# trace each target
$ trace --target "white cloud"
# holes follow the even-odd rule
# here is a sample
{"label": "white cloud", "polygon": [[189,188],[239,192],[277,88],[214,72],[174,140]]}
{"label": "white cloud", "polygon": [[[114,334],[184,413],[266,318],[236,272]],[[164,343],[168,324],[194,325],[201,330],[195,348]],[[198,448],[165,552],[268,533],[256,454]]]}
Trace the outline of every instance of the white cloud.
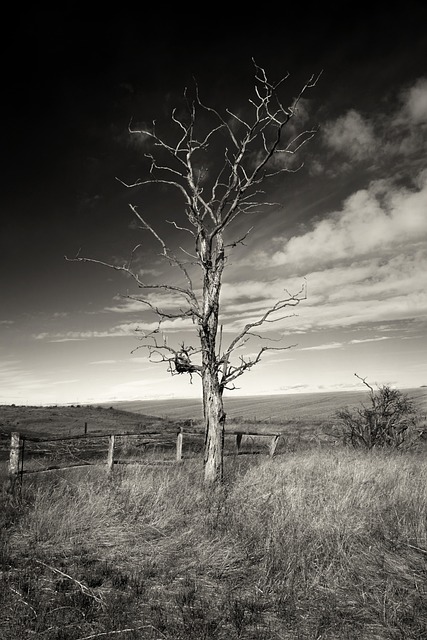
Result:
{"label": "white cloud", "polygon": [[316,162],[312,168],[312,175],[326,171],[330,174],[352,170],[353,163],[365,160],[370,160],[370,167],[381,168],[384,175],[389,175],[390,159],[401,160],[401,164],[396,167],[397,171],[407,171],[410,176],[413,172],[412,162],[416,167],[425,166],[425,151],[427,128],[427,78],[421,78],[400,94],[400,107],[393,113],[379,113],[373,118],[369,120],[353,109],[334,120],[325,123],[321,139],[326,147],[332,152],[338,153],[339,164],[331,162],[331,155],[326,159],[330,164]]}
{"label": "white cloud", "polygon": [[354,339],[349,342],[349,344],[358,344],[372,342],[382,341],[390,339],[390,337],[386,336],[380,336],[382,337],[378,337],[363,339]]}
{"label": "white cloud", "polygon": [[355,110],[349,110],[345,115],[338,118],[338,120],[327,122],[323,129],[323,140],[326,145],[332,149],[339,152],[343,152],[354,159],[361,160],[371,155],[377,144],[372,124],[366,120]]}
{"label": "white cloud", "polygon": [[20,360],[10,359],[11,360],[6,360],[0,361],[0,374],[3,370],[7,372],[11,370],[14,370],[18,368],[17,365],[18,365],[22,362]]}
{"label": "white cloud", "polygon": [[427,78],[420,78],[414,85],[402,94],[402,99],[403,105],[401,113],[399,115],[399,119],[404,122],[409,120],[409,124],[419,125],[420,124],[427,123]]}
{"label": "white cloud", "polygon": [[107,307],[103,310],[107,312],[118,313],[140,313],[146,310],[147,306],[139,301],[133,300],[124,300],[119,304],[112,307]]}
{"label": "white cloud", "polygon": [[329,217],[317,222],[312,230],[302,235],[292,237],[281,251],[275,252],[270,259],[273,265],[315,265],[331,263],[335,260],[347,260],[377,252],[381,254],[404,244],[419,242],[427,236],[427,172],[423,172],[418,177],[416,186],[412,188],[398,187],[390,180],[373,181],[367,189],[357,191],[345,201],[342,210],[332,213]]}
{"label": "white cloud", "polygon": [[140,314],[145,312],[149,309],[149,305],[156,307],[163,311],[170,311],[188,308],[187,298],[182,294],[171,291],[164,290],[164,291],[149,292],[140,295],[140,300],[135,297],[122,297],[118,296],[115,298],[119,303],[114,306],[108,306],[103,310],[107,312],[120,313],[136,313]]}
{"label": "white cloud", "polygon": [[28,397],[28,393],[34,390],[37,391],[45,389],[49,382],[46,378],[40,376],[36,373],[29,369],[24,368],[22,361],[10,359],[0,363],[0,403],[6,401],[1,398],[7,398],[7,402],[24,399]]}
{"label": "white cloud", "polygon": [[[427,316],[426,274],[427,270],[427,247],[412,244],[400,247],[400,252],[386,252],[385,256],[375,255],[355,257],[350,255],[330,267],[319,260],[319,267],[307,274],[308,297],[294,309],[289,309],[288,317],[273,324],[258,328],[257,331],[277,331],[290,334],[325,327],[343,327],[374,322],[385,322],[415,318],[421,319]],[[226,303],[222,311],[224,330],[229,333],[238,331],[247,322],[260,316],[262,311],[273,305],[283,290],[283,282],[276,277],[272,282],[247,281],[235,287],[235,295],[246,294],[248,298],[232,299],[232,286],[227,287]],[[252,294],[258,295],[256,300],[249,299]],[[298,278],[291,278],[295,285]]]}
{"label": "white cloud", "polygon": [[[60,333],[51,333],[45,332],[33,335],[33,338],[37,340],[46,340],[50,342],[62,342],[88,340],[101,338],[136,337],[143,332],[149,333],[156,330],[159,326],[158,322],[143,322],[137,323],[133,322],[131,323],[123,323],[102,331],[71,331]],[[177,319],[165,320],[161,325],[160,329],[165,331],[174,332],[189,330],[195,328],[190,318],[178,318]]]}
{"label": "white cloud", "polygon": [[288,329],[291,334],[293,325],[300,330],[308,330],[322,327],[339,328],[369,323],[386,322],[404,319],[425,319],[427,315],[427,294],[423,292],[416,292],[406,295],[397,295],[382,299],[378,298],[369,298],[369,282],[366,282],[366,300],[356,300],[351,297],[351,290],[339,301],[328,301],[324,304],[311,306],[307,304],[302,305],[298,311],[298,316],[294,322],[290,318],[284,323],[278,323],[276,328]]}
{"label": "white cloud", "polygon": [[331,343],[323,344],[314,346],[301,348],[299,349],[300,351],[317,350],[327,350],[341,348],[344,344],[340,342],[333,342]]}

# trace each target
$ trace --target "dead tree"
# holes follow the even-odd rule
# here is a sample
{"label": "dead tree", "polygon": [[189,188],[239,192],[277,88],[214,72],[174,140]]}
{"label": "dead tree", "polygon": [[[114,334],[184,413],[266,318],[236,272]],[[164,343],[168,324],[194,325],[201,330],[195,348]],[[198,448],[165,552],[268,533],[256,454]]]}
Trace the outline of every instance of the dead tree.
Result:
{"label": "dead tree", "polygon": [[[236,351],[255,336],[259,339],[263,327],[282,318],[289,307],[296,307],[306,294],[304,285],[295,295],[287,292],[255,321],[248,322],[226,346],[220,345],[219,334],[220,291],[226,261],[233,247],[243,244],[252,227],[240,238],[228,241],[233,229],[233,222],[247,215],[261,212],[273,204],[265,196],[265,183],[287,172],[299,170],[293,161],[295,154],[316,134],[314,129],[305,129],[297,133],[293,123],[300,101],[307,90],[315,86],[318,78],[312,77],[285,106],[282,95],[287,75],[276,82],[270,82],[264,69],[254,63],[254,94],[238,113],[211,107],[203,103],[196,83],[192,97],[185,91],[184,110],[172,110],[167,133],[160,132],[156,123],[142,127],[129,124],[129,133],[144,141],[149,166],[147,176],[130,183],[119,180],[126,188],[143,188],[147,185],[158,185],[176,190],[182,197],[183,221],[170,221],[176,230],[191,237],[192,249],[174,250],[134,204],[129,205],[141,230],[149,232],[158,244],[163,258],[181,273],[183,285],[146,282],[133,265],[140,244],[136,246],[128,263],[118,265],[78,255],[72,260],[97,263],[128,274],[142,291],[174,294],[182,300],[177,311],[167,311],[153,302],[150,296],[128,295],[144,304],[156,314],[160,324],[154,332],[140,332],[141,343],[138,348],[147,348],[151,361],[166,362],[171,373],[201,376],[205,427],[204,477],[208,485],[221,480],[223,471],[223,448],[225,417],[223,395],[224,389],[233,389],[237,378],[260,362],[263,353],[270,349],[286,349],[290,346],[262,346],[254,357],[236,357]],[[169,344],[161,325],[168,319],[192,319],[197,335],[197,346]]]}

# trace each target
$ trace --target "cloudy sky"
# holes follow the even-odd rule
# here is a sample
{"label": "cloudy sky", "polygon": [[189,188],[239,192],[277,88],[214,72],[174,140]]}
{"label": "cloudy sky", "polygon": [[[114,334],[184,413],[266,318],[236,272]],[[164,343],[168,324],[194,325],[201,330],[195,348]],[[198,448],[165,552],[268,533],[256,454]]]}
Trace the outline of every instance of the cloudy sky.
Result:
{"label": "cloudy sky", "polygon": [[[182,233],[164,220],[180,220],[179,203],[167,189],[128,190],[116,177],[128,183],[146,176],[145,144],[128,133],[128,122],[166,122],[194,75],[205,103],[241,113],[253,96],[253,56],[273,81],[290,72],[284,88],[289,103],[311,75],[323,72],[316,86],[303,96],[297,125],[317,128],[316,137],[298,153],[302,168],[275,181],[268,196],[275,204],[250,221],[253,231],[229,258],[222,291],[221,320],[225,345],[247,321],[257,319],[288,291],[295,293],[307,282],[307,296],[292,316],[278,321],[264,333],[290,349],[266,352],[261,363],[239,380],[236,395],[355,389],[362,387],[354,372],[375,384],[389,384],[404,388],[427,385],[427,41],[424,3],[406,3],[384,13],[360,10],[360,14],[290,9],[279,16],[235,17],[201,15],[199,21],[157,12],[87,14],[74,4],[55,13],[16,16],[9,25],[13,47],[3,52],[3,121],[0,258],[0,403],[33,404],[89,402],[200,395],[200,383],[181,376],[170,377],[163,364],[151,364],[137,339],[138,331],[155,327],[155,318],[144,306],[124,297],[136,290],[124,275],[97,265],[65,261],[77,253],[113,263],[123,262],[139,242],[138,268],[150,282],[179,282],[160,259],[153,239],[137,229],[129,204],[135,204],[172,247],[183,246]],[[164,324],[170,342],[191,341],[192,325],[181,321]],[[229,231],[238,239],[247,229],[246,219]],[[247,355],[260,346],[255,342],[246,346]]]}

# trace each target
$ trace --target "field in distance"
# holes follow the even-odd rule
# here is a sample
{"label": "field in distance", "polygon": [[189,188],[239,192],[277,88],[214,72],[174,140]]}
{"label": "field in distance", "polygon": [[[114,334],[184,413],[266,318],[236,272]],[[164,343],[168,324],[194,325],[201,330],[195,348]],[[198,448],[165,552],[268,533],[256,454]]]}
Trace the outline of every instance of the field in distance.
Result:
{"label": "field in distance", "polygon": [[160,431],[172,425],[171,421],[156,416],[140,415],[111,407],[81,405],[65,406],[36,406],[0,405],[0,432],[2,436],[16,430],[23,435],[43,438],[50,436],[64,437],[72,435],[81,435],[85,433],[85,424],[88,435],[96,433],[114,434],[120,432]]}
{"label": "field in distance", "polygon": [[[307,393],[254,396],[228,396],[224,398],[225,408],[228,418],[238,420],[282,422],[286,423],[290,420],[323,422],[329,420],[337,410],[347,407],[358,406],[362,402],[368,402],[368,394],[364,391]],[[178,420],[200,420],[202,416],[202,405],[200,399],[167,399],[115,402],[111,403],[113,407],[125,411]],[[427,414],[427,387],[402,389],[404,393],[414,400],[422,415]]]}
{"label": "field in distance", "polygon": [[[40,407],[36,406],[0,405],[0,432],[4,438],[13,431],[18,431],[23,435],[36,437],[80,435],[84,433],[86,424],[88,435],[92,434],[157,431],[175,433],[177,424],[191,420],[193,429],[203,429],[201,399],[167,399],[108,403],[101,405],[81,405]],[[368,393],[358,392],[317,393],[243,397],[229,396],[224,399],[227,416],[226,428],[232,431],[249,429],[259,432],[273,432],[312,433],[321,431],[333,422],[336,411],[345,407],[355,407],[369,400]],[[407,395],[414,400],[424,421],[427,413],[427,388],[403,390]]]}

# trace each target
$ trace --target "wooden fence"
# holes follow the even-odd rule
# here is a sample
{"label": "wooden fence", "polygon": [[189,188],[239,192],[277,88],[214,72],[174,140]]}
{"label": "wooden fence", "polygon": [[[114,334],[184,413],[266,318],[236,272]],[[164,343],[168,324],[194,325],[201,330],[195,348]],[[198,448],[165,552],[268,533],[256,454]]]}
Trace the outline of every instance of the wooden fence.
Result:
{"label": "wooden fence", "polygon": [[[171,435],[158,432],[131,432],[111,434],[104,434],[95,433],[87,436],[87,422],[83,434],[64,436],[53,438],[41,438],[22,435],[18,432],[11,432],[8,472],[7,493],[14,493],[17,486],[22,487],[23,475],[28,474],[86,466],[92,466],[100,461],[61,465],[53,465],[36,469],[24,469],[24,464],[27,442],[38,443],[51,443],[82,439],[87,441],[96,438],[108,439],[108,450],[105,464],[107,473],[111,473],[115,464],[121,462],[114,457],[115,452],[116,438],[121,437],[158,437],[155,441],[149,439],[143,440],[142,444],[166,444],[171,443]],[[270,457],[274,456],[279,440],[283,433],[264,433],[245,431],[226,431],[225,436],[235,436],[234,454],[238,455],[241,451],[243,436],[262,438],[270,438],[268,452]],[[184,435],[191,436],[203,437],[204,433],[200,431],[185,431],[181,426],[176,435],[174,461],[180,464],[184,459],[183,453]],[[137,463],[142,461],[133,461]]]}

